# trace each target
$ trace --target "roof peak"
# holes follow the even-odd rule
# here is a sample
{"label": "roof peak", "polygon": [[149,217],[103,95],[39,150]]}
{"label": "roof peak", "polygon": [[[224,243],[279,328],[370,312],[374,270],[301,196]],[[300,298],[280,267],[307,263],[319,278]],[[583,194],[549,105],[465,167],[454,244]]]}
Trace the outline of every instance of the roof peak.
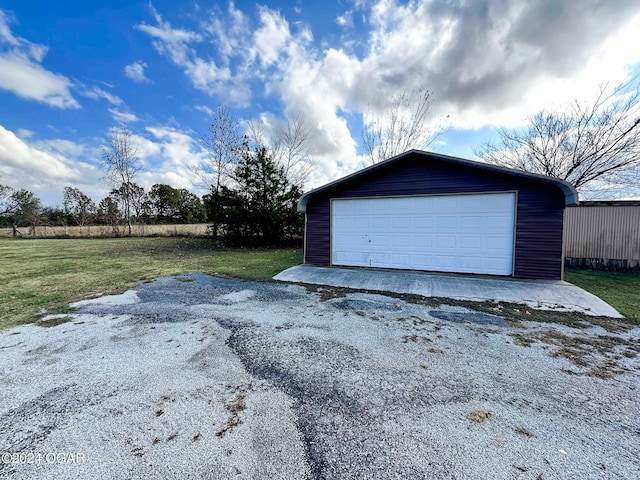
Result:
{"label": "roof peak", "polygon": [[561,189],[565,197],[565,205],[576,205],[579,203],[577,190],[571,184],[561,179],[515,169],[447,155],[415,149],[411,149],[393,157],[360,170],[305,193],[300,199],[298,203],[298,210],[304,212],[309,199],[316,194],[352,180],[371,172],[389,165],[410,156],[415,155],[425,158],[429,158],[449,163],[463,165],[474,168],[478,168],[553,184]]}

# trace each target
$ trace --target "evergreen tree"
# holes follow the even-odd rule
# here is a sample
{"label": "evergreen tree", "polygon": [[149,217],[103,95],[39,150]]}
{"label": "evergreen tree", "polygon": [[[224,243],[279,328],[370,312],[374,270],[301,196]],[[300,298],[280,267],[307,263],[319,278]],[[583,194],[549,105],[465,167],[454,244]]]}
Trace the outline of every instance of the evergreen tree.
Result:
{"label": "evergreen tree", "polygon": [[289,182],[283,168],[270,157],[266,148],[258,145],[254,151],[246,150],[231,176],[236,185],[232,188],[224,186],[221,190],[221,215],[227,236],[234,241],[252,245],[277,245],[294,236],[302,233],[302,217],[296,210],[298,199],[302,193],[300,187]]}

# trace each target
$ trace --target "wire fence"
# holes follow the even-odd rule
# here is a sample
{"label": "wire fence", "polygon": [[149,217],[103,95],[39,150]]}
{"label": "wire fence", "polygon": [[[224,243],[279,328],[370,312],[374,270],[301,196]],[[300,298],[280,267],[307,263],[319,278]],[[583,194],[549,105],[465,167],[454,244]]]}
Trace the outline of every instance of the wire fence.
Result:
{"label": "wire fence", "polygon": [[[114,237],[128,235],[128,227],[124,225],[113,226],[95,225],[89,226],[38,226],[34,228],[28,227],[18,228],[18,234],[25,238],[34,238],[71,237],[76,238],[87,237]],[[168,224],[166,225],[133,225],[131,235],[136,237],[157,236],[206,236],[210,234],[209,228],[210,224]],[[14,228],[0,228],[0,237],[14,237]]]}

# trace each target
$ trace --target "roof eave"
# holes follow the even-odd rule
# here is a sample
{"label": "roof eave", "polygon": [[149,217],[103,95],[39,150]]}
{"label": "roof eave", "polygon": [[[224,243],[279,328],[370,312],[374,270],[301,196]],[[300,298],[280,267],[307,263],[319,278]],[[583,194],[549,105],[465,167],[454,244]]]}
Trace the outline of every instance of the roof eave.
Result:
{"label": "roof eave", "polygon": [[569,183],[563,180],[538,174],[523,171],[484,163],[456,157],[433,153],[413,149],[379,163],[375,164],[329,183],[308,192],[301,197],[298,202],[298,211],[302,212],[306,212],[307,204],[310,198],[319,193],[367,174],[382,167],[400,160],[405,157],[414,154],[430,156],[441,160],[502,173],[510,174],[553,184],[561,189],[565,197],[565,206],[579,205],[578,193],[574,187]]}

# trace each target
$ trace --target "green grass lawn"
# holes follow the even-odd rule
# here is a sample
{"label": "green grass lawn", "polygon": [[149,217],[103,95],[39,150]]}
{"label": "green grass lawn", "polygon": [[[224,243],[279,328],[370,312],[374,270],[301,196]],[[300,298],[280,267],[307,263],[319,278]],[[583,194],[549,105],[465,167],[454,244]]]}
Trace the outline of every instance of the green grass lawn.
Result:
{"label": "green grass lawn", "polygon": [[[0,329],[37,320],[44,313],[59,313],[67,311],[70,302],[94,296],[119,293],[133,287],[136,281],[194,272],[225,275],[258,280],[268,279],[288,267],[302,263],[302,249],[245,250],[215,248],[211,240],[199,238],[121,238],[111,239],[0,239]],[[640,274],[631,272],[613,272],[582,270],[567,270],[565,279],[602,298],[627,317],[640,319]]]}
{"label": "green grass lawn", "polygon": [[567,269],[565,272],[565,280],[578,286],[601,298],[615,308],[625,316],[629,318],[640,319],[640,272],[621,272],[586,270]]}
{"label": "green grass lawn", "polygon": [[199,238],[120,238],[110,239],[0,239],[0,329],[36,320],[44,313],[61,313],[68,309],[68,303],[81,299],[98,295],[120,293],[132,287],[136,281],[194,272],[221,274],[251,279],[268,279],[277,273],[291,266],[302,263],[302,249],[247,250],[214,248],[211,240]]}

